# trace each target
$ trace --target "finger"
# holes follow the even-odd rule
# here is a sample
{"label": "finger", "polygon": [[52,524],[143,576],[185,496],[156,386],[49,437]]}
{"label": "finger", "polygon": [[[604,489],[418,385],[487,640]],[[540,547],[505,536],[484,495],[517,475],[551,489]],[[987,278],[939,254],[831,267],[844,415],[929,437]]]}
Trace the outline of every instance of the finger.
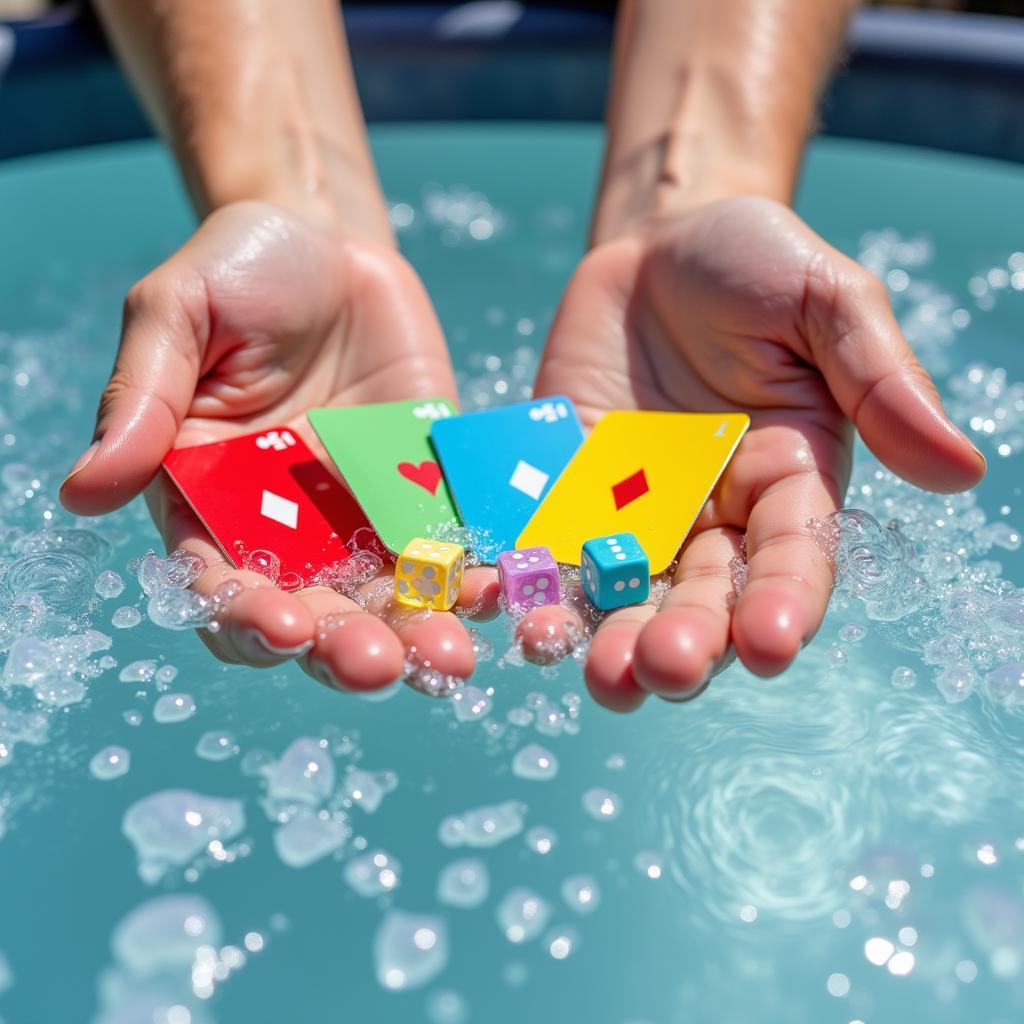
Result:
{"label": "finger", "polygon": [[140,493],[155,476],[165,455],[173,447],[179,428],[193,398],[208,333],[208,318],[205,287],[199,276],[165,265],[134,287],[126,300],[120,346],[113,371],[100,401],[94,442],[75,464],[61,488],[61,500],[70,511],[80,514],[99,514],[118,508]]}
{"label": "finger", "polygon": [[815,470],[790,474],[765,488],[755,502],[749,518],[747,534],[748,576],[734,611],[732,633],[738,655],[747,667],[760,675],[775,675],[783,670],[818,629],[827,607],[833,582],[833,571],[825,554],[805,527],[809,519],[824,519],[838,508],[837,486]]}
{"label": "finger", "polygon": [[811,263],[805,308],[807,334],[812,354],[836,400],[874,454],[900,476],[921,487],[940,492],[960,491],[976,484],[985,473],[985,458],[945,414],[935,386],[908,346],[897,323],[883,285],[875,276],[837,253],[841,269],[836,271],[836,260],[823,255]]}
{"label": "finger", "polygon": [[623,608],[609,614],[596,629],[588,651],[584,674],[587,688],[597,703],[612,711],[625,712],[636,710],[643,702],[647,695],[636,681],[633,669],[634,654],[637,640],[644,628],[655,614],[654,606],[646,604]]}
{"label": "finger", "polygon": [[146,492],[147,505],[169,551],[180,549],[199,556],[207,566],[190,589],[210,599],[226,584],[235,583],[243,589],[231,598],[217,620],[218,630],[200,630],[201,638],[216,656],[226,661],[262,666],[275,665],[300,655],[312,641],[315,622],[294,595],[278,590],[268,578],[259,573],[237,569],[228,562],[190,506],[164,478],[159,478]]}
{"label": "finger", "polygon": [[584,631],[581,617],[572,609],[562,605],[549,605],[533,609],[518,622],[515,632],[515,640],[527,660],[536,665],[549,665],[559,662],[572,653]]}
{"label": "finger", "polygon": [[455,608],[467,618],[479,622],[489,621],[496,617],[499,611],[499,602],[500,588],[496,569],[489,566],[478,566],[466,570],[463,577],[463,582]]}
{"label": "finger", "polygon": [[357,692],[372,691],[392,684],[403,674],[405,649],[393,630],[378,617],[362,609],[356,602],[326,587],[312,587],[299,591],[296,596],[317,623],[312,647],[302,660],[303,667],[316,679],[331,688]]}
{"label": "finger", "polygon": [[732,566],[741,549],[741,531],[730,527],[719,527],[701,532],[683,549],[672,588],[658,613],[644,627],[637,640],[633,663],[633,678],[642,690],[673,701],[688,700],[702,692],[713,674],[728,659],[733,596]]}

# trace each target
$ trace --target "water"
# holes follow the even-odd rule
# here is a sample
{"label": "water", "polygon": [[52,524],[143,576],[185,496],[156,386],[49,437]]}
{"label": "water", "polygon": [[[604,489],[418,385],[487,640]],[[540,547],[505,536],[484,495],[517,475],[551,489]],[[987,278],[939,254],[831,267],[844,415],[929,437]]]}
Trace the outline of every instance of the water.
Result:
{"label": "water", "polygon": [[[802,205],[813,222],[887,281],[902,320],[955,415],[990,459],[990,478],[971,496],[931,497],[898,482],[861,450],[846,504],[860,510],[814,528],[843,573],[828,621],[794,668],[776,681],[755,680],[734,666],[685,708],[652,703],[625,719],[591,705],[575,661],[543,671],[522,664],[503,621],[480,630],[481,671],[455,700],[434,702],[401,687],[377,703],[328,692],[289,667],[260,672],[215,663],[190,629],[215,623],[217,611],[181,589],[199,567],[162,550],[140,502],[97,522],[70,520],[54,500],[62,472],[89,431],[125,288],[187,234],[188,220],[168,166],[146,145],[0,170],[0,199],[23,249],[0,261],[0,650],[0,872],[19,883],[0,887],[0,1019],[137,1022],[160,1007],[168,1024],[328,1017],[434,1022],[586,1019],[615,1024],[713,1020],[778,1024],[1014,1021],[1024,1009],[1024,841],[1020,752],[1024,747],[1024,512],[1018,459],[1024,438],[1024,363],[1015,344],[1024,303],[1024,242],[1005,210],[1022,208],[1024,184],[988,166],[829,142],[810,159]],[[464,403],[474,409],[528,396],[538,348],[581,241],[598,140],[591,129],[396,129],[376,136],[394,221],[433,293],[454,351]],[[449,680],[420,680],[443,693]]]}

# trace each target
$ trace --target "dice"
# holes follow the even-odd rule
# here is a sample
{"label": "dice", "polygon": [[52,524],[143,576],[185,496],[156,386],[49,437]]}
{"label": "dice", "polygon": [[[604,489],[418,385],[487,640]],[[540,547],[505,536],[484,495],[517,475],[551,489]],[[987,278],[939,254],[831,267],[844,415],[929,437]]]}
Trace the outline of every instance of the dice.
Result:
{"label": "dice", "polygon": [[646,601],[650,591],[649,559],[634,535],[628,532],[588,540],[583,546],[581,560],[581,581],[586,596],[598,609],[609,610]]}
{"label": "dice", "polygon": [[465,558],[463,547],[455,543],[414,537],[399,556],[396,563],[394,590],[396,599],[406,606],[446,611],[455,604],[461,588]]}
{"label": "dice", "polygon": [[508,610],[524,611],[537,606],[560,603],[560,577],[557,564],[548,548],[543,546],[513,551],[507,551],[499,555],[497,562],[501,593]]}

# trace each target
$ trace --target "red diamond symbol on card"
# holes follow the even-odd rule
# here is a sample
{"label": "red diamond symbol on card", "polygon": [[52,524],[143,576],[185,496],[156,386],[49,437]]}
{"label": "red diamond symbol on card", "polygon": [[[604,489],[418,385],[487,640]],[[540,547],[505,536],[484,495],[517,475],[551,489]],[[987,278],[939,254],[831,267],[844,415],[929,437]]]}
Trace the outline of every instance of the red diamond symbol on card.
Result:
{"label": "red diamond symbol on card", "polygon": [[614,485],[611,489],[617,512],[645,494],[650,490],[644,469],[641,469]]}

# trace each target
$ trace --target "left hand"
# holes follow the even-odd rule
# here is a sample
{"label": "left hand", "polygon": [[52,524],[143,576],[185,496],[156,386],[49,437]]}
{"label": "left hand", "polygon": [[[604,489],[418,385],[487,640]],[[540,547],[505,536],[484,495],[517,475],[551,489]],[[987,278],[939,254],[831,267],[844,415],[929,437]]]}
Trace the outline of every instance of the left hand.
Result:
{"label": "left hand", "polygon": [[[934,385],[909,348],[892,313],[884,286],[877,278],[822,240],[785,206],[768,199],[734,196],[661,220],[638,233],[600,245],[586,257],[569,284],[547,345],[537,380],[536,395],[565,394],[573,398],[586,427],[610,410],[747,411],[753,423],[682,549],[669,593],[659,610],[648,604],[618,610],[605,617],[593,636],[586,667],[587,684],[597,701],[619,711],[637,707],[649,693],[677,701],[694,695],[737,653],[748,669],[765,676],[780,673],[818,629],[829,601],[834,570],[805,525],[839,509],[851,469],[852,423],[873,453],[893,471],[918,486],[947,493],[976,485],[986,470],[983,457],[945,415]],[[570,610],[553,607],[534,611],[519,627],[529,655],[532,637],[556,634],[579,622]],[[736,598],[730,568],[745,535],[749,576]]]}

